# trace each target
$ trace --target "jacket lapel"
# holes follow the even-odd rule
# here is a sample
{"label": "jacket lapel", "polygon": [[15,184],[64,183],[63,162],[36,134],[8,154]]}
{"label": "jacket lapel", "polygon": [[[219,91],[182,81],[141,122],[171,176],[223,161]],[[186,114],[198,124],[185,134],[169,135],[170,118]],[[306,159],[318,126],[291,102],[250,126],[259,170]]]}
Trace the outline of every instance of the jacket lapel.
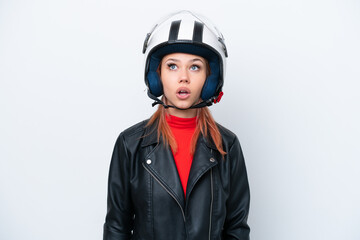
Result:
{"label": "jacket lapel", "polygon": [[153,176],[165,189],[170,194],[175,198],[184,210],[185,202],[184,193],[177,169],[172,152],[170,146],[165,146],[162,141],[161,137],[157,142],[157,132],[150,129],[148,129],[145,134],[144,140],[142,144],[143,147],[157,143],[157,144],[149,153],[144,160],[144,166],[151,172]]}
{"label": "jacket lapel", "polygon": [[212,153],[212,149],[216,149],[212,142],[207,141],[201,134],[196,145],[196,150],[194,154],[193,161],[191,167],[187,184],[186,194],[186,198],[190,197],[191,192],[195,185],[198,180],[211,168],[215,166],[219,162],[215,158]]}

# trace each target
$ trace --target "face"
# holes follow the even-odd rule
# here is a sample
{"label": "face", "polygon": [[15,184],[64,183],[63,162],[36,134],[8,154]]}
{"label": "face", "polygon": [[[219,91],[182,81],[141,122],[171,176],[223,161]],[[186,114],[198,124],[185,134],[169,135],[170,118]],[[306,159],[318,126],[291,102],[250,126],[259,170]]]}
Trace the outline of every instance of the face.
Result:
{"label": "face", "polygon": [[[206,79],[207,66],[205,58],[196,55],[181,53],[172,53],[163,57],[160,68],[160,77],[163,85],[163,89],[168,105],[173,105],[179,108],[187,108],[199,102],[201,91]],[[196,116],[196,109],[179,110],[174,108],[167,108],[170,115],[187,118]]]}

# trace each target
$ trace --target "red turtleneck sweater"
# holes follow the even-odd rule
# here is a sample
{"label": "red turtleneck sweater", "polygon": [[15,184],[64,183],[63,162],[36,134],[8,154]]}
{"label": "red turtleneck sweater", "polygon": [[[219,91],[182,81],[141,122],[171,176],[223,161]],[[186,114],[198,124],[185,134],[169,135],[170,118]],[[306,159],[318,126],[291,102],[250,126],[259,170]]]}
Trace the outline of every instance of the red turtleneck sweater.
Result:
{"label": "red turtleneck sweater", "polygon": [[186,196],[186,190],[188,178],[193,158],[193,157],[190,153],[191,139],[195,131],[196,125],[196,117],[190,118],[182,118],[171,115],[167,115],[166,119],[175,138],[177,145],[177,151],[176,153],[172,150],[175,161],[184,192],[184,196]]}

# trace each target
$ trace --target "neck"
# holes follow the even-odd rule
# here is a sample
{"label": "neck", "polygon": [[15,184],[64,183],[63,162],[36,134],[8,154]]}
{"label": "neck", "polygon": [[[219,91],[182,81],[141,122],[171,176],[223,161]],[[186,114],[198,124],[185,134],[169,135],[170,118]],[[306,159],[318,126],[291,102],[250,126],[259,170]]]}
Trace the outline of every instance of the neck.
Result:
{"label": "neck", "polygon": [[167,113],[174,116],[182,118],[191,118],[196,117],[197,113],[197,109],[193,109],[181,110],[174,108],[170,108],[166,109]]}

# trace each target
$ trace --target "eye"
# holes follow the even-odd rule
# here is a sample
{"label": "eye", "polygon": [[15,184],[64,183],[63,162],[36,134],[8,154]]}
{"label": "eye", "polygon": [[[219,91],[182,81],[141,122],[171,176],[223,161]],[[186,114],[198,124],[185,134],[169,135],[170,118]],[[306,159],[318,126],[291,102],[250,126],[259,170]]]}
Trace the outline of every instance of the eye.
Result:
{"label": "eye", "polygon": [[200,69],[201,68],[197,65],[193,65],[189,68],[194,71],[195,71]]}
{"label": "eye", "polygon": [[175,64],[171,63],[169,64],[167,64],[170,70],[176,70],[177,68],[177,66]]}

